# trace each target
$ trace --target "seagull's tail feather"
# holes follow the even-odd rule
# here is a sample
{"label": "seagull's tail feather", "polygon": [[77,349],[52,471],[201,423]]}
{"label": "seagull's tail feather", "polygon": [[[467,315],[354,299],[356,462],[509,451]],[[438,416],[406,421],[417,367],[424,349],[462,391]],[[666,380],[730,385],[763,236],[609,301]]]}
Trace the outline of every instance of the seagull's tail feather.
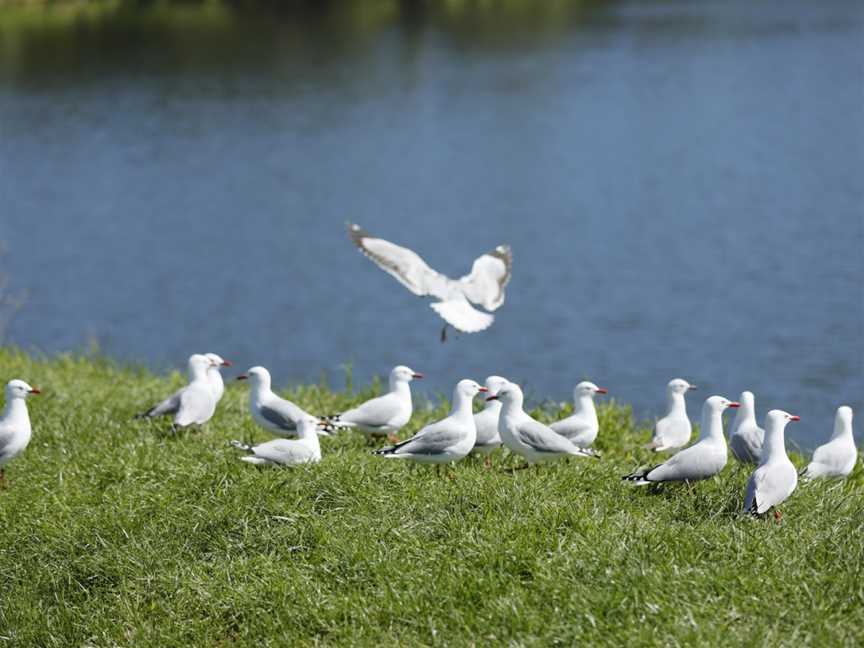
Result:
{"label": "seagull's tail feather", "polygon": [[650,481],[646,476],[657,466],[652,466],[652,467],[635,471],[635,472],[622,476],[621,480],[629,482],[635,485],[646,485],[657,482]]}
{"label": "seagull's tail feather", "polygon": [[252,446],[248,444],[243,443],[237,440],[233,440],[229,442],[231,446],[242,451],[248,452],[252,452],[253,450]]}
{"label": "seagull's tail feather", "polygon": [[254,456],[245,456],[240,458],[243,461],[251,464],[264,466],[265,465],[272,465],[272,462],[266,459],[260,457]]}
{"label": "seagull's tail feather", "polygon": [[579,448],[579,456],[582,456],[591,458],[600,459],[602,455],[598,450],[591,448]]}
{"label": "seagull's tail feather", "polygon": [[336,414],[334,415],[320,416],[318,426],[324,431],[329,434],[354,427],[353,423],[341,420],[341,414]]}

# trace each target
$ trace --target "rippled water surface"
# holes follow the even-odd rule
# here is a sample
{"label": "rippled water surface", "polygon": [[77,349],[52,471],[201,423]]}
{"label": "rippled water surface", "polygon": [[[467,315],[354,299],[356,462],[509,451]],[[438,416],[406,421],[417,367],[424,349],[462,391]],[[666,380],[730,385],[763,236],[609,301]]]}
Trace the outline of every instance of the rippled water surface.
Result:
{"label": "rippled water surface", "polygon": [[[500,373],[524,383],[535,399],[567,399],[576,380],[589,377],[647,418],[659,413],[665,381],[679,375],[727,396],[752,388],[760,410],[779,406],[803,417],[790,436],[806,446],[829,434],[836,405],[864,406],[864,69],[864,11],[858,2],[645,2],[503,2],[493,10],[474,3],[299,3],[281,11],[206,4],[93,5],[86,10],[0,10],[0,237],[9,248],[0,265],[26,301],[6,331],[7,342],[48,352],[83,349],[95,341],[106,354],[161,369],[183,365],[190,351],[215,351],[243,365],[266,364],[280,383],[327,379],[341,386],[344,364],[352,363],[356,382],[403,362],[429,375],[419,393],[448,393],[457,378]],[[489,332],[438,343],[439,322],[431,309],[354,251],[342,228],[347,219],[416,250],[435,268],[455,276],[467,270],[473,257],[503,241],[512,244],[516,261],[507,301]]]}

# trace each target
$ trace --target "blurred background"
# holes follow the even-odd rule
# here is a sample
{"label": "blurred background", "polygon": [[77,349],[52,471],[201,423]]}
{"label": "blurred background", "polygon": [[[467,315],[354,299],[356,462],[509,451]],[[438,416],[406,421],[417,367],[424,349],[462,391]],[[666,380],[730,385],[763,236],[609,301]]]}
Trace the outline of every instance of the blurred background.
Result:
{"label": "blurred background", "polygon": [[[417,394],[448,394],[457,379],[499,373],[523,383],[534,400],[568,400],[575,382],[589,377],[646,420],[662,412],[665,382],[679,375],[704,388],[689,403],[696,418],[704,395],[754,390],[760,415],[777,406],[803,416],[788,434],[806,448],[829,436],[836,406],[864,407],[864,11],[861,1],[642,0],[611,2],[509,0],[239,2],[0,2],[0,239],[3,243],[5,343],[44,353],[91,350],[156,369],[183,368],[190,352],[215,351],[240,365],[268,365],[277,384],[324,379],[341,388],[347,364],[361,383],[401,362],[428,374]],[[467,272],[474,257],[502,242],[513,245],[514,271],[506,302],[489,332],[439,341],[440,321],[432,310],[361,256],[344,233],[346,219],[419,252],[433,267],[454,277]]]}

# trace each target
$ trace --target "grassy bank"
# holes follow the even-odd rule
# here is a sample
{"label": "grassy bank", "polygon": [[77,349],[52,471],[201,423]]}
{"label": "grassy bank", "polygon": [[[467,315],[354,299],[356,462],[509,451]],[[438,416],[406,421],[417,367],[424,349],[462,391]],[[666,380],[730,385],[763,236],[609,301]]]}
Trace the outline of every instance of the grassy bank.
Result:
{"label": "grassy bank", "polygon": [[[786,505],[782,525],[738,517],[747,474],[730,465],[720,477],[692,488],[669,487],[655,493],[621,484],[619,475],[651,459],[638,447],[649,434],[634,427],[626,408],[603,407],[602,461],[576,461],[508,474],[500,469],[511,461],[499,455],[492,470],[474,461],[456,465],[451,478],[436,478],[434,471],[372,456],[363,441],[350,434],[324,440],[322,464],[290,470],[259,470],[240,462],[226,444],[230,438],[267,438],[245,415],[245,388],[231,384],[215,419],[201,432],[167,436],[164,426],[131,421],[131,415],[182,381],[182,375],[161,377],[95,360],[62,358],[43,362],[0,350],[0,378],[21,377],[46,389],[30,402],[35,437],[24,455],[8,467],[9,489],[0,492],[0,646],[133,645],[489,645],[718,645],[852,645],[864,642],[864,513],[864,475],[859,467],[847,483],[803,486]],[[334,393],[322,386],[291,389],[289,395],[315,412],[338,410],[370,393]],[[414,415],[411,431],[443,411],[443,406]]]}

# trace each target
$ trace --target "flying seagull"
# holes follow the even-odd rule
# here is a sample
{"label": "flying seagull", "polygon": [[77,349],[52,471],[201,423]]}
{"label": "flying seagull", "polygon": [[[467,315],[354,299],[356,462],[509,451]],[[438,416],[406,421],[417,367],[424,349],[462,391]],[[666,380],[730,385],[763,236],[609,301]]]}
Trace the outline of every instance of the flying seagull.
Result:
{"label": "flying seagull", "polygon": [[509,245],[501,245],[476,259],[469,274],[454,280],[430,268],[419,255],[409,249],[370,235],[358,225],[349,223],[348,232],[355,245],[380,268],[394,277],[415,295],[433,297],[438,300],[429,305],[446,321],[441,334],[441,341],[446,341],[447,325],[452,326],[459,331],[472,333],[484,330],[493,324],[494,317],[491,313],[478,310],[470,304],[482,306],[486,311],[495,311],[503,304],[505,297],[504,290],[511,277],[512,255]]}

